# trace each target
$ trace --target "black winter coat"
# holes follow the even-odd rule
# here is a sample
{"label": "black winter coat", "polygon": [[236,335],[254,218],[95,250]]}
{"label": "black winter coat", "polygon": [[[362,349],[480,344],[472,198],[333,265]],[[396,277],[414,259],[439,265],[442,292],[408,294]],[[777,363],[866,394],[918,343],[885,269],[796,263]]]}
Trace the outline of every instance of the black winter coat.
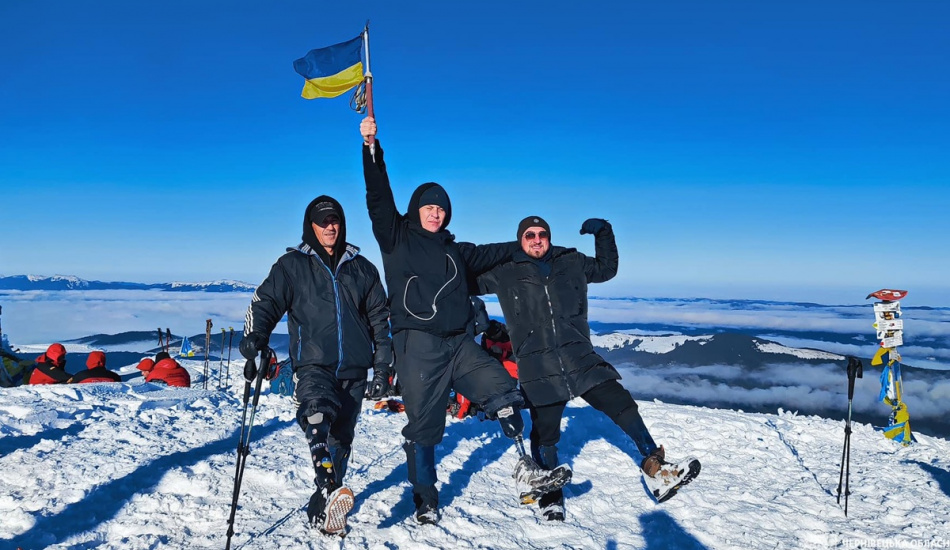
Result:
{"label": "black winter coat", "polygon": [[[347,243],[333,272],[309,244],[302,243],[296,248],[287,248],[288,252],[279,258],[254,294],[246,315],[245,335],[252,331],[270,335],[286,311],[290,345],[289,352],[294,370],[307,364],[334,368],[338,379],[365,378],[369,367],[389,368],[392,362],[392,347],[385,295],[376,266],[358,254],[360,249]],[[308,214],[313,201],[304,214],[304,232],[309,226]],[[326,196],[314,200],[331,200]],[[340,222],[345,228],[345,218]]]}
{"label": "black winter coat", "polygon": [[588,283],[604,282],[614,277],[618,268],[618,253],[612,229],[609,225],[595,236],[595,259],[574,250],[551,246],[551,271],[549,277],[543,277],[538,266],[523,252],[516,253],[511,261],[494,268],[477,279],[479,294],[497,294],[507,325],[517,363],[520,383],[531,404],[540,406],[569,400],[608,380],[621,378],[616,370],[592,349],[588,319]]}
{"label": "black winter coat", "polygon": [[441,230],[433,234],[421,226],[418,213],[420,195],[435,183],[422,184],[412,195],[406,215],[400,214],[396,207],[380,145],[377,140],[374,155],[368,146],[363,146],[363,160],[368,209],[374,233],[381,250],[389,298],[392,330],[394,334],[405,329],[420,330],[436,336],[449,336],[465,333],[475,317],[469,297],[468,277],[474,277],[511,258],[512,253],[519,249],[517,242],[477,245],[465,242],[456,243],[454,236],[445,229],[451,218],[451,203]]}

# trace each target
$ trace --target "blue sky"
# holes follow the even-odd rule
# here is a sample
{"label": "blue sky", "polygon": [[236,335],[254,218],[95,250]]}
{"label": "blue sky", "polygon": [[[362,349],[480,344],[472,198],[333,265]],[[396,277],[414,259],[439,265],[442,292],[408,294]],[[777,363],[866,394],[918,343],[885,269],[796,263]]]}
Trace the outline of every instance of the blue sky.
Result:
{"label": "blue sky", "polygon": [[317,194],[332,194],[347,208],[349,239],[378,264],[379,254],[368,227],[361,176],[359,121],[346,99],[304,101],[292,62],[310,49],[353,38],[370,18],[377,117],[398,204],[403,208],[416,184],[436,180],[448,188],[454,208],[451,228],[460,239],[481,242],[510,240],[521,217],[539,213],[551,222],[554,242],[593,254],[592,238],[576,234],[587,217],[605,217],[615,224],[622,265],[617,279],[596,289],[602,295],[698,295],[854,302],[880,287],[911,288],[915,303],[949,303],[950,159],[950,4],[936,1],[884,2],[656,2],[576,3],[563,7],[537,2],[274,2],[0,2],[0,274],[72,274],[88,279],[144,281],[234,279],[258,282],[285,248],[299,242],[302,210]]}

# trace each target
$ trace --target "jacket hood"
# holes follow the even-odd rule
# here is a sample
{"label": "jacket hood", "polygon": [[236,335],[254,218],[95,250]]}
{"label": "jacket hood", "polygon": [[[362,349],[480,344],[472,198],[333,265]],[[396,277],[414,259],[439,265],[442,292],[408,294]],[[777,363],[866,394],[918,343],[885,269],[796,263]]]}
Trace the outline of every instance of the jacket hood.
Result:
{"label": "jacket hood", "polygon": [[337,239],[334,249],[334,255],[339,258],[346,249],[346,222],[344,210],[338,201],[327,195],[321,195],[312,200],[305,209],[303,217],[303,222],[302,241],[315,250],[323,250],[313,230],[310,220],[310,210],[317,204],[321,202],[331,202],[339,213],[340,217],[340,234]]}
{"label": "jacket hood", "polygon": [[436,188],[444,195],[448,208],[445,209],[445,219],[442,225],[441,229],[445,231],[450,222],[452,210],[451,203],[447,193],[442,186],[434,182],[429,182],[421,185],[414,191],[410,199],[406,215],[409,220],[421,226],[421,221],[419,218],[419,211],[420,207],[425,205],[420,204],[420,199],[423,194],[431,188]]}
{"label": "jacket hood", "polygon": [[86,361],[86,365],[88,369],[91,369],[99,367],[106,367],[106,358],[105,354],[101,351],[92,351],[89,355]]}

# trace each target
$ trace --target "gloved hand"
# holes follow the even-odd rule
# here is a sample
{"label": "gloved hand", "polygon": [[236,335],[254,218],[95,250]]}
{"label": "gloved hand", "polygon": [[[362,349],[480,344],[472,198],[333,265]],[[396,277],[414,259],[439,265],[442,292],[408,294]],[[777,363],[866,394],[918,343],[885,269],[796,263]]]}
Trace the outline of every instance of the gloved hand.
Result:
{"label": "gloved hand", "polygon": [[506,325],[494,319],[490,319],[488,327],[484,332],[484,336],[489,339],[496,342],[508,342],[510,339]]}
{"label": "gloved hand", "polygon": [[365,397],[369,399],[379,400],[387,396],[391,389],[391,378],[393,374],[393,369],[386,365],[377,365],[374,369],[374,375],[366,393]]}
{"label": "gloved hand", "polygon": [[580,232],[581,235],[590,234],[595,235],[609,227],[609,223],[605,219],[591,218],[583,222]]}
{"label": "gloved hand", "polygon": [[266,348],[268,344],[269,337],[259,332],[252,332],[242,338],[239,349],[241,353],[246,359],[251,360],[256,358],[260,351]]}

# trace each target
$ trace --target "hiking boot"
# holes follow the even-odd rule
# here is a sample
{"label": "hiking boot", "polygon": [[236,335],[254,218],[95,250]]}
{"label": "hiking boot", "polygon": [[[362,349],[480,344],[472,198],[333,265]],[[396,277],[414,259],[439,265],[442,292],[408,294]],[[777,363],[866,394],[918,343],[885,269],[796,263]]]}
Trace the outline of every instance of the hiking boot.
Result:
{"label": "hiking boot", "polygon": [[665,448],[661,445],[646,457],[642,461],[640,466],[643,473],[646,477],[654,478],[657,473],[661,471],[663,464],[669,464],[665,462]]}
{"label": "hiking boot", "polygon": [[543,516],[546,521],[564,521],[565,517],[565,512],[563,504],[563,501],[559,501],[550,504],[544,507],[541,511]]}
{"label": "hiking boot", "polygon": [[438,508],[430,503],[423,502],[416,507],[415,520],[420,524],[437,524],[441,518]]}
{"label": "hiking boot", "polygon": [[641,464],[641,469],[643,473],[645,483],[657,502],[663,502],[674,496],[684,486],[688,484],[697,477],[701,469],[701,464],[697,459],[690,457],[679,463],[670,463],[665,460],[665,449],[661,446],[644,459]]}
{"label": "hiking boot", "polygon": [[[560,489],[568,483],[572,476],[572,471],[568,465],[563,464],[550,470],[541,468],[530,456],[524,455],[518,461],[512,476],[518,484],[529,488],[522,495],[522,504],[534,503],[540,495]],[[527,494],[533,495],[533,499],[528,502],[524,499]]]}
{"label": "hiking boot", "polygon": [[332,535],[345,535],[346,529],[347,515],[354,505],[354,496],[351,490],[345,487],[334,488],[331,484],[316,491],[311,498],[307,508],[308,521],[311,526],[319,529],[322,533]]}

